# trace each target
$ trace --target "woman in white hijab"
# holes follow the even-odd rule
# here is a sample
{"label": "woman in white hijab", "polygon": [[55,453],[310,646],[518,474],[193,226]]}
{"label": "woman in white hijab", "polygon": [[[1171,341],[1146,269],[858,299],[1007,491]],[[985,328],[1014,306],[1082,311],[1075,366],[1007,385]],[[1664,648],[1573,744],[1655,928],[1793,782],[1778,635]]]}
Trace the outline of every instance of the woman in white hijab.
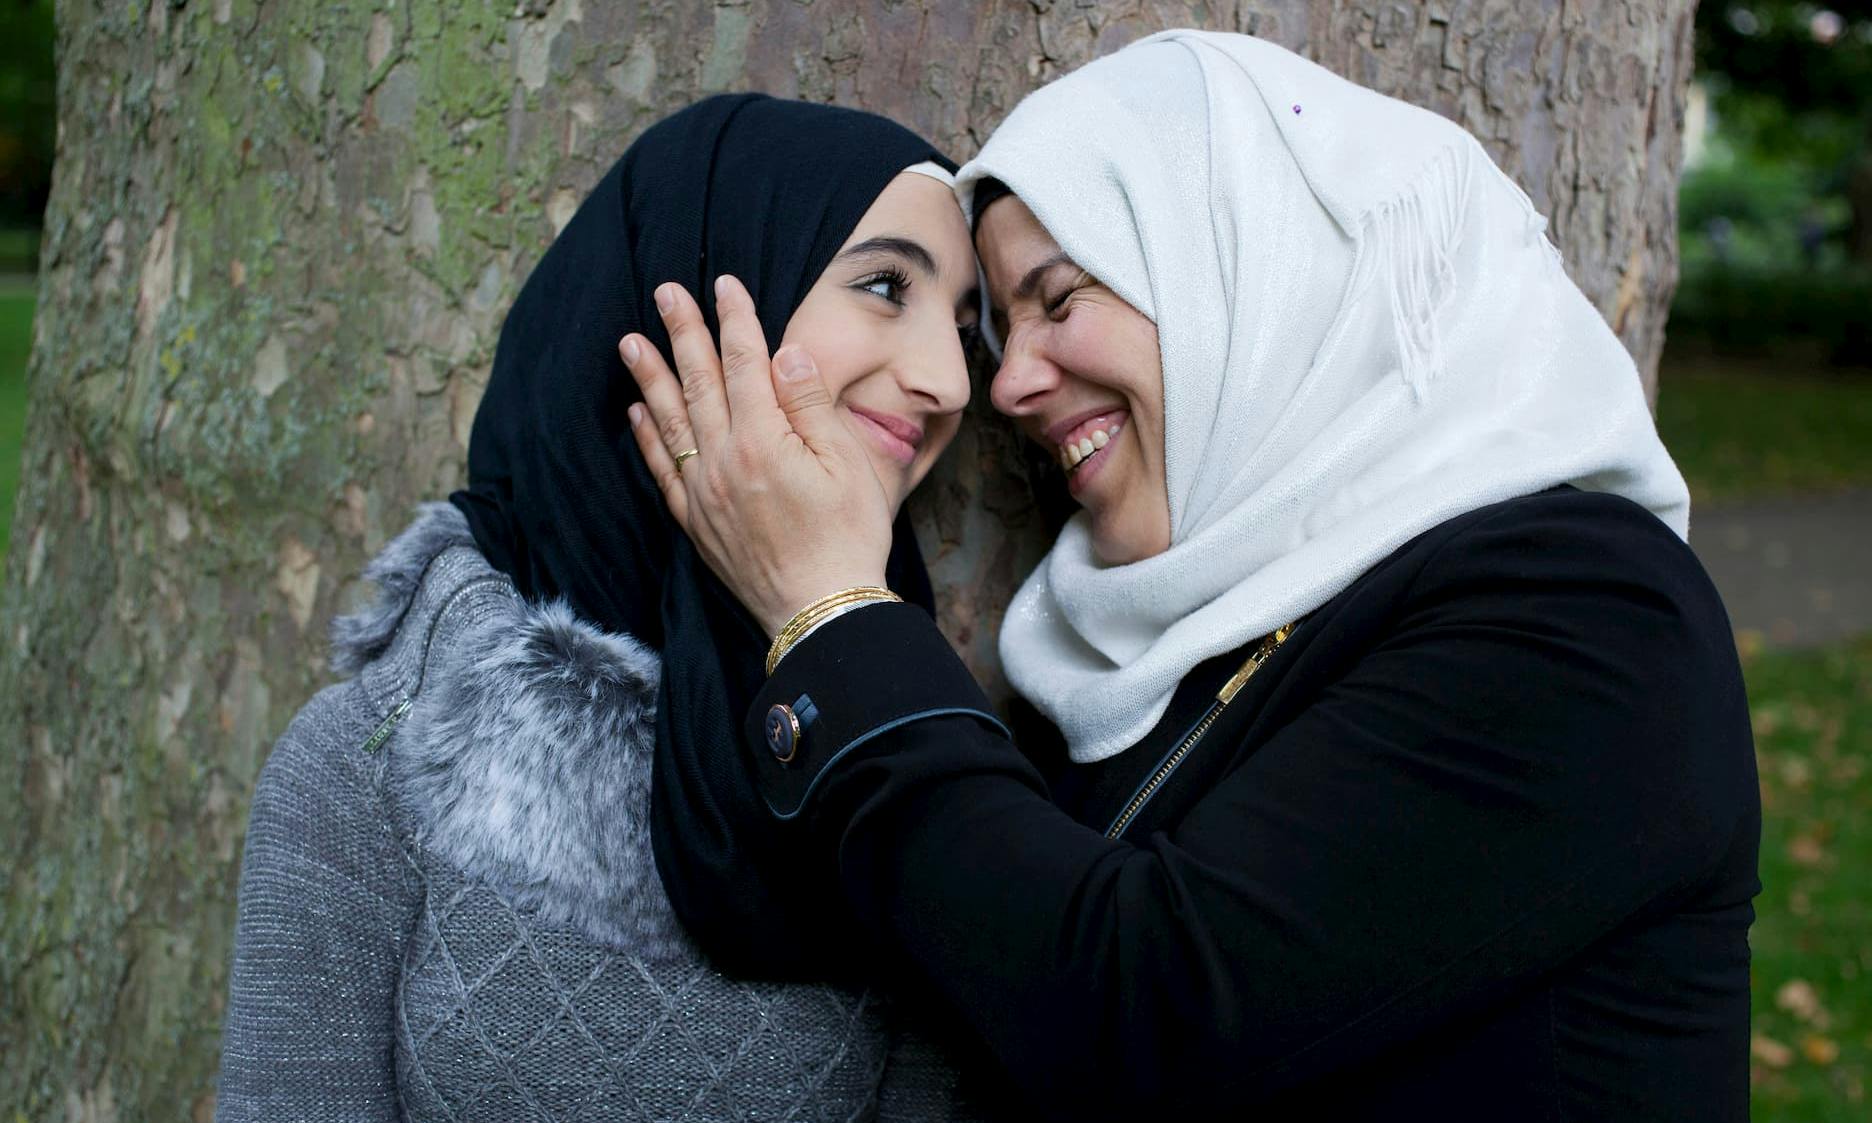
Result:
{"label": "woman in white hijab", "polygon": [[[994,1058],[1026,1115],[1159,1117],[1269,1109],[1323,1118],[1745,1119],[1747,1110],[1748,948],[1760,815],[1743,689],[1724,610],[1686,545],[1687,492],[1653,428],[1631,361],[1565,272],[1528,200],[1461,128],[1249,37],[1182,31],[1150,37],[1029,96],[962,173],[1003,350],[990,398],[1058,458],[1081,508],[1010,606],[1000,648],[1012,683],[1058,730],[1064,753],[1018,749],[927,616],[880,591],[888,515],[802,351],[767,357],[753,328],[723,313],[720,363],[705,329],[674,322],[679,379],[655,361],[634,369],[647,401],[636,431],[678,520],[775,643],[747,738],[696,767],[753,774],[765,805],[742,810],[795,823],[796,848],[751,853],[740,872],[797,888],[798,911],[735,918],[717,902],[694,933],[706,948],[761,966],[762,931],[786,924],[883,961],[958,1015]],[[678,904],[731,890],[720,871],[659,851],[660,871]],[[679,470],[667,452],[671,435],[703,451]]]}

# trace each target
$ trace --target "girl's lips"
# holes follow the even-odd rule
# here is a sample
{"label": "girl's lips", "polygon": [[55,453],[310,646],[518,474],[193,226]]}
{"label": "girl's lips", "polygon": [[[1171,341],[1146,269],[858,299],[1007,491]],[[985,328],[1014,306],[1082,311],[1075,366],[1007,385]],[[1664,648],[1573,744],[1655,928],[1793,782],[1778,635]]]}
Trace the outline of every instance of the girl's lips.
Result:
{"label": "girl's lips", "polygon": [[849,413],[860,422],[862,427],[885,454],[905,468],[914,462],[918,449],[917,445],[890,429],[880,420],[867,412],[848,406]]}

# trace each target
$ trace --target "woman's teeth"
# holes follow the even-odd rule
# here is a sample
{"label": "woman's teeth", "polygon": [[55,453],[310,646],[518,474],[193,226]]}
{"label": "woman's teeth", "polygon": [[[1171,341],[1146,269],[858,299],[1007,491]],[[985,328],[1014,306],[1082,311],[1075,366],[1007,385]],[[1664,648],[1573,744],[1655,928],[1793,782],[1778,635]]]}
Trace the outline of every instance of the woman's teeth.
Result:
{"label": "woman's teeth", "polygon": [[1105,429],[1096,429],[1074,443],[1065,444],[1058,446],[1058,454],[1063,468],[1070,474],[1098,451],[1106,447],[1110,442],[1122,429],[1122,423],[1111,427],[1109,431]]}

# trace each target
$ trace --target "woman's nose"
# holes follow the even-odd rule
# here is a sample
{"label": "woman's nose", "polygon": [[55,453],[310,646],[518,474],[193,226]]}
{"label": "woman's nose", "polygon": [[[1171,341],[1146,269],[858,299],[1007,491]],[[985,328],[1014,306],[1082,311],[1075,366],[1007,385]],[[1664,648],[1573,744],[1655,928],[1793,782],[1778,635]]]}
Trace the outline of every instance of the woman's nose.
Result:
{"label": "woman's nose", "polygon": [[1011,333],[1004,346],[1001,364],[990,382],[990,401],[998,411],[1010,417],[1019,417],[1035,412],[1040,408],[1046,394],[1060,384],[1059,370],[1033,347],[1026,332],[1017,329]]}
{"label": "woman's nose", "polygon": [[908,394],[925,399],[934,413],[958,412],[967,406],[971,392],[967,358],[953,327],[934,333],[913,350],[915,359],[897,364],[900,385]]}

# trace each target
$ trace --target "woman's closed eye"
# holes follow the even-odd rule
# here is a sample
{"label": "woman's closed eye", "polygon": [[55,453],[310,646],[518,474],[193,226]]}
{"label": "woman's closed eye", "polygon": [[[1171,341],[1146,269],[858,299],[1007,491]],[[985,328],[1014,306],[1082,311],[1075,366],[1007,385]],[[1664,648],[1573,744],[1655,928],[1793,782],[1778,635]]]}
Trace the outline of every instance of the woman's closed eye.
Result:
{"label": "woman's closed eye", "polygon": [[1056,321],[1064,319],[1070,311],[1068,304],[1071,297],[1093,283],[1091,276],[1081,269],[1076,277],[1066,286],[1056,293],[1048,295],[1043,299],[1043,311],[1048,318]]}

